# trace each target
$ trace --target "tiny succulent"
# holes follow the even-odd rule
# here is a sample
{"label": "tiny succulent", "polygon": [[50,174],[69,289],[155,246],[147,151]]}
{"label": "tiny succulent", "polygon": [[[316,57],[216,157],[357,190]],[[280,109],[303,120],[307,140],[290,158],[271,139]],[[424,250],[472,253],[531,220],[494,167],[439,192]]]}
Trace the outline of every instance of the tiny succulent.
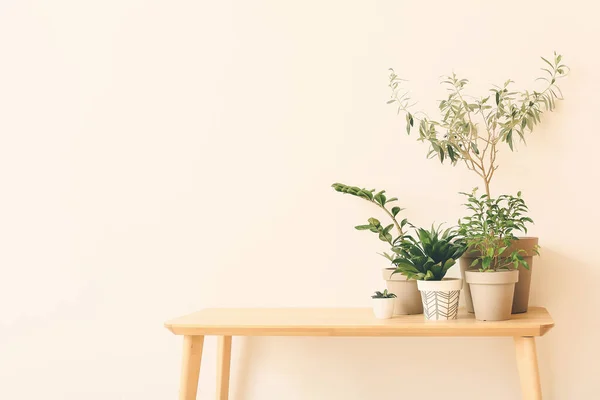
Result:
{"label": "tiny succulent", "polygon": [[[384,227],[379,220],[375,218],[368,218],[368,224],[356,226],[356,230],[368,230],[378,235],[379,239],[393,246],[396,243],[404,237],[404,228],[408,223],[406,218],[398,223],[397,216],[404,209],[396,205],[388,209],[388,204],[399,200],[394,197],[388,199],[385,194],[385,190],[377,191],[374,189],[369,190],[343,184],[339,183],[335,183],[331,186],[338,192],[349,194],[363,199],[376,205],[387,213],[392,223]],[[394,228],[398,236],[391,235]]]}
{"label": "tiny succulent", "polygon": [[379,299],[394,298],[398,297],[393,293],[390,293],[386,288],[383,292],[379,291],[376,291],[374,295],[370,296],[374,299]]}
{"label": "tiny succulent", "polygon": [[443,279],[449,269],[455,264],[457,259],[465,252],[466,246],[464,242],[459,236],[456,228],[448,228],[442,232],[440,227],[436,228],[433,227],[429,230],[421,228],[416,230],[418,239],[414,238],[410,235],[405,235],[401,242],[396,245],[392,249],[396,257],[391,259],[392,263],[397,267],[393,274],[398,273],[406,276],[410,279],[439,281]]}
{"label": "tiny succulent", "polygon": [[517,269],[520,265],[529,270],[529,266],[523,256],[524,250],[515,250],[507,255],[507,251],[513,242],[518,239],[514,234],[515,230],[527,233],[526,223],[533,223],[532,219],[526,216],[528,208],[521,196],[521,192],[517,192],[517,196],[507,195],[502,195],[496,198],[490,198],[486,194],[478,196],[475,188],[472,193],[461,193],[469,198],[465,206],[473,213],[459,221],[460,233],[464,238],[470,252],[475,250],[479,256],[473,261],[471,268],[479,267],[479,271],[494,271],[510,269]]}

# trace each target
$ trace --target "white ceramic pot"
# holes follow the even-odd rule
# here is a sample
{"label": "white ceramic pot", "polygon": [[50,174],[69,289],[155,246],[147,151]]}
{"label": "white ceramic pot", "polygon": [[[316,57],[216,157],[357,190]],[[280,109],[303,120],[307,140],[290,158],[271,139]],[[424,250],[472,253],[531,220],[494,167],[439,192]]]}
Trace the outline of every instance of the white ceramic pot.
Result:
{"label": "white ceramic pot", "polygon": [[395,269],[385,268],[382,271],[383,278],[386,282],[386,287],[390,293],[394,293],[397,297],[395,300],[394,315],[404,315],[419,314],[423,313],[423,307],[416,280],[409,280],[404,276],[398,273],[398,274],[391,275]]}
{"label": "white ceramic pot", "polygon": [[500,321],[510,319],[511,315],[515,285],[519,278],[519,270],[512,270],[510,271],[489,272],[469,271],[465,272],[466,280],[470,288],[473,304],[476,319],[484,321]]}
{"label": "white ceramic pot", "polygon": [[392,318],[394,309],[395,298],[373,298],[373,310],[376,318],[381,319],[387,319]]}
{"label": "white ceramic pot", "polygon": [[444,278],[440,281],[427,281],[421,280],[417,281],[418,289],[421,294],[424,315],[426,320],[450,320],[457,319],[460,291],[463,283],[462,279],[454,278]]}

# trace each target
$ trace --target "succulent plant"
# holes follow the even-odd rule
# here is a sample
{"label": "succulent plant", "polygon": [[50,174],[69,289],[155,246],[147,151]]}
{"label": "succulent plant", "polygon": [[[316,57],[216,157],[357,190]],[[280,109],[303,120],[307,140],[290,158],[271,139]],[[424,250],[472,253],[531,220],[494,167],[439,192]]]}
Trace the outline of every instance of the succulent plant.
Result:
{"label": "succulent plant", "polygon": [[459,236],[456,228],[449,228],[442,232],[440,227],[436,228],[433,227],[429,230],[420,228],[416,230],[418,240],[410,235],[405,235],[403,239],[392,248],[396,256],[390,260],[396,267],[394,273],[399,273],[406,276],[410,279],[425,280],[442,280],[450,268],[455,264],[457,259],[464,253],[467,247],[464,241]]}
{"label": "succulent plant", "polygon": [[394,298],[398,297],[393,293],[389,293],[387,289],[386,288],[383,292],[377,291],[376,291],[374,295],[370,296],[374,299],[379,299]]}

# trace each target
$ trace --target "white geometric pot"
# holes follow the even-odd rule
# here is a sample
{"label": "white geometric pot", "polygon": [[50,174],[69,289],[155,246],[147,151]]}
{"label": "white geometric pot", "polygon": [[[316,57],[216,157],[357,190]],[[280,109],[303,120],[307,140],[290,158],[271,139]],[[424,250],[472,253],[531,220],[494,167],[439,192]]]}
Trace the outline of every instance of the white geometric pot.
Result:
{"label": "white geometric pot", "polygon": [[443,278],[443,281],[427,281],[421,280],[417,281],[418,289],[421,293],[424,314],[426,320],[450,320],[457,319],[458,311],[458,307],[460,291],[462,287],[462,279],[452,278]]}
{"label": "white geometric pot", "polygon": [[373,298],[373,310],[376,318],[381,319],[388,319],[392,318],[394,309],[395,298]]}

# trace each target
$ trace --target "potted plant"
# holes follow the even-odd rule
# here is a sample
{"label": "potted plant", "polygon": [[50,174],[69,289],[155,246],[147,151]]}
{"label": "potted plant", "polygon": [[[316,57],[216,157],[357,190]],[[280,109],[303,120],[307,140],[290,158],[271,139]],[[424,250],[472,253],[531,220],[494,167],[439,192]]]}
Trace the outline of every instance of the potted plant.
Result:
{"label": "potted plant", "polygon": [[381,319],[390,319],[393,315],[394,307],[396,295],[394,293],[390,293],[386,288],[383,292],[377,291],[371,296],[373,300],[373,311],[376,318]]}
{"label": "potted plant", "polygon": [[[384,190],[380,191],[363,189],[335,182],[332,186],[337,192],[349,194],[358,197],[375,205],[384,211],[392,222],[385,227],[377,218],[369,218],[367,224],[356,226],[356,230],[367,230],[376,234],[380,240],[392,247],[401,241],[404,236],[404,229],[408,222],[407,218],[398,221],[397,217],[403,209],[397,205],[390,208],[390,203],[396,202],[397,198],[387,198]],[[392,267],[382,268],[382,275],[388,289],[396,294],[396,300],[394,310],[395,315],[420,314],[423,312],[422,304],[416,281],[399,274],[393,275],[395,268]],[[389,254],[384,252],[382,255],[388,259],[392,258]]]}
{"label": "potted plant", "polygon": [[[448,159],[451,165],[462,164],[478,175],[483,182],[487,198],[492,199],[490,188],[491,181],[498,167],[497,154],[503,144],[507,145],[511,150],[515,150],[517,141],[525,142],[525,135],[533,131],[536,125],[540,123],[544,111],[554,111],[557,100],[562,100],[562,93],[557,84],[558,80],[568,74],[569,68],[562,63],[562,56],[555,53],[552,61],[542,57],[543,63],[543,76],[539,77],[545,84],[541,91],[532,90],[516,91],[511,88],[513,81],[507,80],[503,85],[492,87],[488,96],[476,98],[465,94],[464,89],[469,81],[465,79],[460,79],[454,74],[445,78],[443,82],[448,88],[449,93],[447,97],[439,102],[440,119],[432,119],[422,112],[411,112],[413,104],[408,94],[401,86],[403,81],[391,70],[389,85],[392,91],[391,99],[387,102],[397,106],[398,113],[403,112],[406,117],[406,129],[409,134],[414,127],[418,126],[418,140],[429,143],[428,157],[432,158],[437,157],[442,164]],[[511,237],[510,249],[518,250],[521,255],[528,258],[529,271],[520,265],[519,270],[523,279],[519,280],[516,291],[519,295],[515,299],[514,312],[527,312],[530,280],[529,276],[532,265],[533,248],[537,247],[538,238],[521,238]],[[461,273],[464,279],[466,270],[481,255],[469,249],[460,261]],[[467,289],[465,297],[469,311],[473,311],[473,306]]]}
{"label": "potted plant", "polygon": [[478,320],[502,320],[509,319],[514,306],[514,300],[515,283],[521,279],[520,266],[526,270],[530,269],[529,263],[526,257],[530,259],[532,254],[537,252],[537,247],[533,246],[526,250],[521,246],[514,245],[525,239],[516,238],[514,231],[527,232],[526,224],[534,222],[526,214],[528,209],[519,191],[516,196],[502,195],[497,198],[490,198],[486,195],[477,196],[476,190],[469,194],[463,193],[469,199],[465,205],[471,212],[470,216],[465,217],[459,221],[460,231],[471,253],[473,260],[465,274],[473,301],[475,315]]}
{"label": "potted plant", "polygon": [[436,229],[432,226],[431,231],[420,228],[416,230],[418,240],[409,235],[405,235],[401,241],[392,249],[397,256],[391,261],[396,267],[394,274],[399,273],[417,281],[418,289],[421,293],[424,315],[427,320],[445,320],[456,319],[458,314],[459,296],[463,281],[461,279],[444,277],[448,270],[455,265],[456,261],[466,250],[465,242],[458,238],[457,229],[451,228],[441,232],[440,228]]}

